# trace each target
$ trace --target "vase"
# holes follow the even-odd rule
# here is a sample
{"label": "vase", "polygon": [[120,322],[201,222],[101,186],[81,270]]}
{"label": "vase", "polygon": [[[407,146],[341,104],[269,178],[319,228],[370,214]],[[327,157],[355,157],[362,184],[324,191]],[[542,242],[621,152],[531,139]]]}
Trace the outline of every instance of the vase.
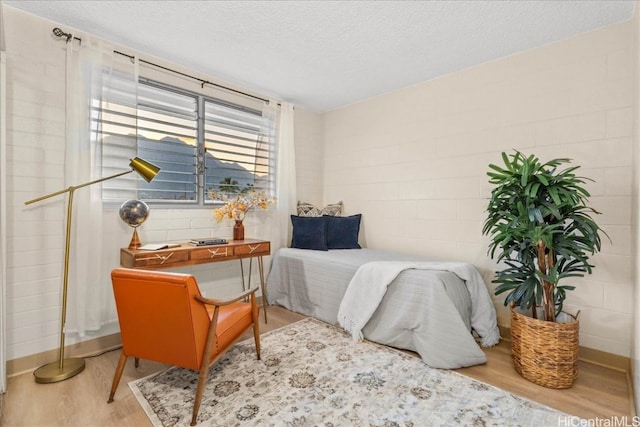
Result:
{"label": "vase", "polygon": [[233,240],[244,240],[244,226],[242,220],[235,220],[235,224],[233,228]]}

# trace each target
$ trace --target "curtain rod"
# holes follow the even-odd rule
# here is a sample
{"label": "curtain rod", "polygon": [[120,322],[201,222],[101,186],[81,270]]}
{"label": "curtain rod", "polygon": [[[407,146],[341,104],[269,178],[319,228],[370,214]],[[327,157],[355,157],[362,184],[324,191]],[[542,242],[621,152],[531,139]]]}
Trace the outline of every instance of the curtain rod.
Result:
{"label": "curtain rod", "polygon": [[[269,100],[258,96],[234,89],[193,76],[143,59],[139,59],[139,61],[145,64],[189,78],[200,82],[203,89],[206,84],[213,86],[229,91],[248,97],[268,103],[270,102]],[[77,40],[81,43],[83,39],[74,36],[70,33],[65,32],[56,26],[52,31],[55,36],[59,38],[65,38],[68,44],[73,39]],[[135,59],[135,55],[128,54],[115,50],[113,52],[120,55],[125,56],[131,59]]]}

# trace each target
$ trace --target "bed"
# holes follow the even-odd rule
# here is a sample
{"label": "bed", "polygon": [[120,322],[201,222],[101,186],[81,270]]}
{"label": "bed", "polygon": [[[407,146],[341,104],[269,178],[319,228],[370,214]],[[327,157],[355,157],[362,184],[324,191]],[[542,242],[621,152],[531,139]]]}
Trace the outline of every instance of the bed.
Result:
{"label": "bed", "polygon": [[[430,264],[423,258],[374,249],[353,249],[323,251],[291,248],[281,248],[275,255],[267,281],[268,302],[332,324],[338,324],[338,316],[343,299],[352,280],[362,266],[389,265],[396,263],[406,263],[410,268],[401,269],[387,287],[379,304],[362,329],[362,336],[371,341],[398,348],[417,352],[426,363],[432,367],[451,369],[485,363],[487,358],[476,340],[487,346],[496,344],[499,339],[495,310],[482,279],[480,286],[474,289],[443,263],[432,263],[428,268],[412,268],[413,264],[422,266]],[[356,308],[360,305],[357,299],[349,305]],[[366,286],[359,292],[367,292]]]}

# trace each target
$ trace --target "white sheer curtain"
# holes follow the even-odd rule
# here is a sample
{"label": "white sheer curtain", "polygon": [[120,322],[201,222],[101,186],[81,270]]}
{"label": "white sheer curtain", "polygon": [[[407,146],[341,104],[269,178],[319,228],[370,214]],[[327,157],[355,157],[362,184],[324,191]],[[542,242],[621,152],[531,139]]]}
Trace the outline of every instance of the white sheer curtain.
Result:
{"label": "white sheer curtain", "polygon": [[2,5],[0,5],[0,393],[4,393],[6,389],[6,335],[5,331],[6,323],[6,302],[7,262],[7,238],[6,234],[7,230],[7,207],[6,180],[7,157],[6,152],[6,69],[5,48],[2,9]]}
{"label": "white sheer curtain", "polygon": [[276,140],[277,145],[276,156],[276,195],[277,199],[276,214],[271,237],[272,253],[282,247],[288,247],[290,240],[290,215],[296,212],[296,204],[297,200],[294,137],[294,108],[292,104],[282,102],[279,110]]}
{"label": "white sheer curtain", "polygon": [[[131,79],[131,88],[137,88],[137,61],[115,53],[112,46],[102,41],[92,39],[88,36],[83,36],[81,44],[74,42],[67,43],[65,186],[77,185],[102,178],[101,147],[99,140],[100,129],[96,128],[90,117],[101,114],[111,98],[109,80],[114,73],[118,73],[118,77],[127,76]],[[106,216],[101,197],[101,183],[78,189],[75,193],[70,248],[69,278],[67,319],[65,327],[65,334],[74,333],[81,337],[90,331],[97,331],[106,324],[117,321],[110,280],[110,270],[118,265],[119,245],[111,223],[118,221],[117,214]],[[122,164],[122,171],[127,171],[128,164]],[[127,98],[135,100],[135,96],[127,93]]]}

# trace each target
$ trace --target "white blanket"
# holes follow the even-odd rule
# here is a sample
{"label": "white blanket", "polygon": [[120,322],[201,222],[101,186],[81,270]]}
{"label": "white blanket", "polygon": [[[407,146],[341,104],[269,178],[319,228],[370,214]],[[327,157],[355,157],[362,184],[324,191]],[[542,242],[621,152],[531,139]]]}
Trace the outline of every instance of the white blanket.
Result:
{"label": "white blanket", "polygon": [[[497,344],[499,340],[499,332],[497,325],[495,308],[483,279],[475,267],[470,264],[457,262],[414,262],[392,261],[373,261],[362,265],[353,277],[341,302],[338,314],[338,323],[356,339],[363,339],[362,331],[382,300],[389,286],[402,271],[409,269],[442,270],[450,272],[456,275],[465,282],[471,296],[472,304],[471,326],[480,337],[482,346],[487,347]],[[451,316],[458,316],[457,312],[452,312]]]}

